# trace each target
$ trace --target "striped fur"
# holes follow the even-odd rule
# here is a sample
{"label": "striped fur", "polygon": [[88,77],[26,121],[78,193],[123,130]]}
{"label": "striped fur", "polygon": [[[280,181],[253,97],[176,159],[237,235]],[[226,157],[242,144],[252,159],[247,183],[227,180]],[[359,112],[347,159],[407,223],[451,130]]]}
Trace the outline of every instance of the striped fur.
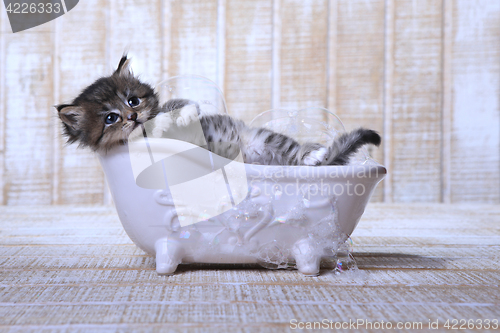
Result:
{"label": "striped fur", "polygon": [[[360,147],[366,144],[374,144],[378,146],[381,140],[379,135],[374,131],[361,128],[342,135],[333,143],[331,147],[327,148],[318,143],[305,143],[301,145],[294,139],[282,134],[263,128],[251,128],[245,125],[242,121],[234,119],[226,115],[200,115],[200,121],[205,139],[208,144],[208,149],[219,155],[231,158],[235,157],[241,149],[245,163],[254,163],[268,165],[344,165],[348,163],[351,156],[357,152]],[[178,111],[194,102],[187,100],[171,100],[167,102],[168,107],[163,108],[166,112],[174,114],[178,117]],[[173,104],[179,110],[171,110]],[[198,114],[200,108],[197,106]]]}
{"label": "striped fur", "polygon": [[[80,146],[89,147],[96,151],[107,151],[120,144],[125,144],[130,134],[141,125],[154,118],[155,124],[152,134],[159,137],[174,124],[177,138],[197,144],[206,142],[210,150],[222,156],[233,158],[241,151],[245,162],[269,165],[340,165],[347,164],[351,156],[362,146],[366,144],[380,145],[380,136],[372,130],[360,129],[343,135],[328,148],[316,143],[299,144],[296,140],[285,135],[263,128],[250,128],[241,121],[225,115],[202,115],[198,103],[185,99],[172,99],[160,108],[158,96],[151,86],[138,80],[129,69],[129,60],[125,54],[120,61],[118,68],[111,76],[99,79],[83,91],[72,103],[57,106],[58,114],[63,123],[64,133],[70,143],[77,142]],[[204,133],[192,133],[186,128],[189,124],[199,119]]]}
{"label": "striped fur", "polygon": [[381,142],[381,138],[377,132],[369,129],[359,128],[349,133],[345,133],[335,140],[331,147],[329,149],[326,165],[343,165],[348,164],[349,158],[357,152],[359,148],[366,144],[371,144],[379,146]]}

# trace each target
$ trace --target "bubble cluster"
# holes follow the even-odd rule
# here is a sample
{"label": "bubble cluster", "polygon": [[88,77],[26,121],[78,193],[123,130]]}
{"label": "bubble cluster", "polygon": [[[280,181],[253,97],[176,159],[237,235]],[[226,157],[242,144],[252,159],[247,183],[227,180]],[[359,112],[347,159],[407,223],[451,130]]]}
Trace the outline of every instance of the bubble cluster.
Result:
{"label": "bubble cluster", "polygon": [[340,246],[336,252],[336,262],[335,273],[340,273],[348,271],[352,271],[359,270],[353,256],[352,257],[353,245],[353,241],[349,236],[346,241],[342,244]]}
{"label": "bubble cluster", "polygon": [[291,268],[295,267],[293,266],[290,260],[290,250],[283,244],[281,244],[275,240],[261,246],[255,254],[259,264],[263,267],[270,269]]}
{"label": "bubble cluster", "polygon": [[[297,255],[301,257],[302,262],[313,262],[317,260],[330,261],[330,268],[337,274],[358,269],[352,255],[352,240],[342,232],[338,222],[338,211],[336,196],[312,195],[309,190],[308,182],[302,185],[300,193],[293,198],[283,196],[288,195],[277,190],[276,183],[270,178],[270,190],[268,194],[259,186],[249,186],[246,198],[235,207],[227,200],[221,200],[220,206],[229,208],[219,215],[211,218],[204,214],[199,214],[200,222],[179,229],[176,233],[178,241],[188,241],[194,244],[191,256],[195,258],[203,258],[209,253],[209,257],[224,257],[247,258],[246,262],[255,262],[268,269],[296,269],[300,263]],[[184,217],[180,215],[176,217],[180,220]]]}

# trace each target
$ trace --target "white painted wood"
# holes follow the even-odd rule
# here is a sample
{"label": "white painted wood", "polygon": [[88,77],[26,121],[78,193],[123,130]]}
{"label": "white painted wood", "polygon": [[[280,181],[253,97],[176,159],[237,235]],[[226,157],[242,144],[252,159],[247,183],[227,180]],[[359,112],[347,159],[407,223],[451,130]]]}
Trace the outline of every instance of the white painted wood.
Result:
{"label": "white painted wood", "polygon": [[51,121],[53,100],[52,39],[52,24],[38,26],[28,31],[5,34],[5,57],[1,60],[5,62],[5,70],[3,78],[5,86],[4,94],[5,102],[5,136],[4,179],[5,203],[10,204],[50,204],[51,200],[52,172],[52,163],[51,152],[52,140]]}
{"label": "white painted wood", "polygon": [[[57,100],[52,100],[52,105],[71,102],[80,92],[83,88],[91,84],[98,78],[111,73],[110,63],[108,63],[109,45],[106,31],[109,18],[107,14],[107,6],[98,1],[87,1],[79,4],[60,19],[56,19],[59,31],[57,38],[59,56],[56,63],[58,67],[57,71],[59,88]],[[58,171],[58,185],[53,188],[56,204],[103,204],[110,204],[110,200],[105,183],[103,173],[94,154],[87,149],[79,149],[74,145],[67,145],[63,137],[59,135],[54,139],[59,141],[55,143],[53,150],[58,153],[60,158],[54,156],[53,169]],[[61,129],[61,122],[55,117],[56,132]],[[52,115],[56,116],[56,110],[51,108]],[[89,27],[81,30],[82,26]]]}
{"label": "white painted wood", "polygon": [[338,26],[338,0],[328,0],[328,24],[327,47],[327,75],[326,90],[327,100],[324,106],[333,113],[337,114],[337,64],[337,52],[338,44],[337,40]]}
{"label": "white painted wood", "polygon": [[450,182],[451,174],[451,138],[452,116],[452,105],[453,93],[452,89],[453,79],[452,73],[453,41],[453,0],[443,0],[443,36],[442,40],[443,44],[442,71],[442,116],[441,120],[442,124],[441,135],[442,135],[441,160],[441,202],[447,203],[451,203],[451,186]]}
{"label": "white painted wood", "polygon": [[226,0],[218,0],[217,5],[217,65],[216,82],[222,92],[225,92],[225,76],[226,58]]}
{"label": "white painted wood", "polygon": [[[361,127],[370,128],[384,134],[384,57],[385,33],[384,20],[385,2],[380,0],[365,1],[355,0],[339,0],[337,8],[336,59],[336,97],[337,103],[334,110],[343,122],[348,131]],[[378,148],[370,146],[368,149],[373,157],[382,164],[384,156],[384,147],[391,142],[383,134],[382,145]],[[380,202],[383,198],[383,188],[386,181],[384,180],[377,188],[371,200]]]}
{"label": "white painted wood", "polygon": [[[60,201],[59,195],[60,191],[60,176],[61,172],[60,168],[61,148],[61,142],[60,138],[62,134],[60,122],[56,114],[58,113],[52,109],[54,115],[51,120],[52,134],[53,135],[52,142],[52,152],[51,150],[52,158],[52,191],[51,204],[58,204]],[[54,48],[53,59],[53,86],[52,90],[53,94],[53,100],[56,101],[60,100],[60,46],[61,20],[56,20],[52,22],[54,26],[53,44]],[[62,3],[66,11],[64,0]]]}
{"label": "white painted wood", "polygon": [[281,108],[281,51],[282,33],[281,10],[281,0],[273,0],[272,3],[273,4],[272,11],[273,15],[272,18],[272,25],[273,29],[272,34],[272,102],[272,109],[277,109]]}
{"label": "white painted wood", "polygon": [[280,8],[281,23],[280,80],[280,107],[297,110],[307,107],[325,107],[326,98],[326,83],[327,71],[326,62],[327,58],[328,12],[327,2],[320,0],[305,1],[291,0],[282,0]]}
{"label": "white painted wood", "polygon": [[[133,56],[133,69],[145,80],[154,84],[168,77],[181,74],[199,74],[217,82],[225,91],[229,112],[245,121],[270,108],[301,108],[307,106],[325,106],[336,112],[350,129],[360,126],[373,128],[382,133],[383,143],[379,149],[370,149],[373,156],[388,168],[389,174],[373,196],[376,201],[483,202],[500,203],[500,10],[498,1],[480,0],[411,1],[407,0],[258,0],[168,0],[115,2],[83,1],[61,18],[25,32],[13,34],[4,10],[0,20],[0,203],[12,205],[26,203],[112,203],[99,166],[90,152],[65,145],[52,106],[70,100],[95,79],[112,71],[125,49]],[[27,126],[32,135],[21,141],[19,131]],[[28,59],[39,53],[38,64],[18,59]],[[33,150],[37,163],[27,166]]]}
{"label": "white painted wood", "polygon": [[162,71],[161,80],[163,81],[169,78],[169,55],[171,47],[171,33],[170,33],[172,26],[171,27],[172,19],[171,0],[161,0],[161,8],[162,12],[160,20],[162,28],[161,29],[161,38],[162,50],[161,55],[162,67]]}
{"label": "white painted wood", "polygon": [[171,45],[169,65],[169,75],[174,76],[184,74],[192,74],[204,76],[215,82],[217,78],[217,0],[191,0],[187,1],[171,1],[172,16],[171,25]]}
{"label": "white painted wood", "polygon": [[105,61],[109,71],[112,72],[114,68],[116,68],[114,56],[112,51],[112,39],[114,26],[115,14],[115,1],[111,1],[107,0],[103,9],[105,17],[104,27],[105,35]]}
{"label": "white painted wood", "polygon": [[392,128],[392,163],[393,199],[402,202],[421,201],[419,202],[438,202],[441,197],[441,107],[442,69],[441,65],[442,53],[442,1],[408,1],[395,1],[394,58],[394,66]]}
{"label": "white painted wood", "polygon": [[393,201],[393,143],[393,125],[392,121],[393,117],[393,96],[394,74],[394,39],[395,9],[394,0],[385,0],[385,37],[384,60],[384,123],[383,138],[384,142],[383,146],[384,152],[384,165],[389,172],[384,180],[384,202],[389,203]]}
{"label": "white painted wood", "polygon": [[227,1],[226,54],[225,89],[224,93],[228,110],[230,114],[248,123],[259,113],[271,109],[272,84],[274,67],[273,67],[273,13],[272,9],[273,1],[269,0],[248,0],[244,1],[238,0]]}
{"label": "white painted wood", "polygon": [[8,20],[6,12],[2,10],[0,13],[0,83],[0,204],[3,205],[6,203],[5,196],[6,192],[5,185],[4,171],[5,173],[5,135],[6,137],[5,129],[6,121],[5,76],[5,66],[6,48],[5,39],[7,27],[7,22]]}
{"label": "white painted wood", "polygon": [[451,157],[451,202],[484,202],[499,203],[500,199],[500,63],[500,1],[479,1],[455,1],[453,11],[453,83]]}
{"label": "white painted wood", "polygon": [[41,331],[56,330],[83,331],[140,331],[170,329],[201,332],[222,330],[273,331],[289,331],[291,319],[307,321],[363,319],[375,322],[423,322],[439,320],[442,325],[453,318],[482,319],[498,319],[499,249],[498,245],[500,209],[499,205],[393,204],[370,204],[353,235],[354,245],[353,255],[361,271],[358,275],[336,275],[331,273],[331,264],[325,264],[319,277],[306,277],[295,271],[262,269],[255,266],[221,265],[182,265],[176,275],[159,277],[155,272],[154,258],[146,255],[127,238],[113,208],[100,206],[0,206],[0,266],[0,312],[3,330]]}
{"label": "white painted wood", "polygon": [[[105,30],[104,39],[105,37],[105,62],[110,74],[116,67],[116,60],[112,58],[116,57],[113,52],[113,32],[115,28],[115,1],[109,0],[105,2],[104,10],[105,20],[104,24]],[[105,176],[100,184],[102,187],[102,204],[107,205],[113,204],[112,203],[111,193],[106,181]]]}

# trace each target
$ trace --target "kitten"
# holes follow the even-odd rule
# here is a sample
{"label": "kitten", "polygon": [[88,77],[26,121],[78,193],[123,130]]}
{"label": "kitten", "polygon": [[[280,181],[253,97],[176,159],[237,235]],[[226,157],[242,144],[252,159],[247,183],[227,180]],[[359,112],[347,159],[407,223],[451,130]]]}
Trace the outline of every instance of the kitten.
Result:
{"label": "kitten", "polygon": [[62,104],[55,107],[63,124],[63,133],[67,138],[68,143],[78,142],[80,147],[89,147],[95,151],[106,151],[127,142],[128,135],[139,125],[156,116],[160,110],[157,96],[152,87],[141,82],[131,74],[128,68],[130,60],[124,56],[120,61],[118,68],[111,76],[101,78],[83,90],[79,96],[75,98],[71,104]]}
{"label": "kitten", "polygon": [[204,138],[210,151],[225,157],[232,157],[241,149],[244,162],[271,165],[343,165],[348,163],[350,157],[362,146],[366,144],[380,145],[381,138],[375,131],[361,128],[342,135],[328,148],[316,143],[308,143],[300,144],[295,140],[285,135],[263,128],[250,128],[241,121],[226,115],[202,115],[198,103],[183,99],[173,99],[160,107],[158,96],[151,86],[138,80],[129,69],[130,60],[123,56],[116,70],[111,76],[98,79],[70,103],[56,106],[60,118],[63,123],[64,134],[70,143],[77,142],[83,147],[89,147],[95,151],[105,152],[119,145],[125,144],[130,134],[137,128],[137,132],[141,132],[140,126],[154,117],[153,137],[161,137],[163,133],[179,129],[185,141],[194,142],[189,131],[181,130],[196,120],[200,121]]}

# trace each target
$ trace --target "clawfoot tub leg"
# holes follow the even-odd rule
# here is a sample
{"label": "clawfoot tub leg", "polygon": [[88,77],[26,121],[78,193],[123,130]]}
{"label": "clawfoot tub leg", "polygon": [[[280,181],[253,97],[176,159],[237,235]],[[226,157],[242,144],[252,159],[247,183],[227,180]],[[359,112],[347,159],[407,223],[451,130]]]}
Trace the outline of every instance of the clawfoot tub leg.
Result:
{"label": "clawfoot tub leg", "polygon": [[157,240],[155,244],[156,258],[156,270],[158,274],[166,275],[170,275],[174,273],[177,268],[178,264],[180,264],[182,260],[182,247],[180,243],[176,241],[169,240],[166,238],[162,238]]}
{"label": "clawfoot tub leg", "polygon": [[301,239],[294,244],[293,249],[293,255],[295,258],[297,269],[303,274],[307,276],[317,276],[319,273],[321,256],[310,242],[308,239]]}

